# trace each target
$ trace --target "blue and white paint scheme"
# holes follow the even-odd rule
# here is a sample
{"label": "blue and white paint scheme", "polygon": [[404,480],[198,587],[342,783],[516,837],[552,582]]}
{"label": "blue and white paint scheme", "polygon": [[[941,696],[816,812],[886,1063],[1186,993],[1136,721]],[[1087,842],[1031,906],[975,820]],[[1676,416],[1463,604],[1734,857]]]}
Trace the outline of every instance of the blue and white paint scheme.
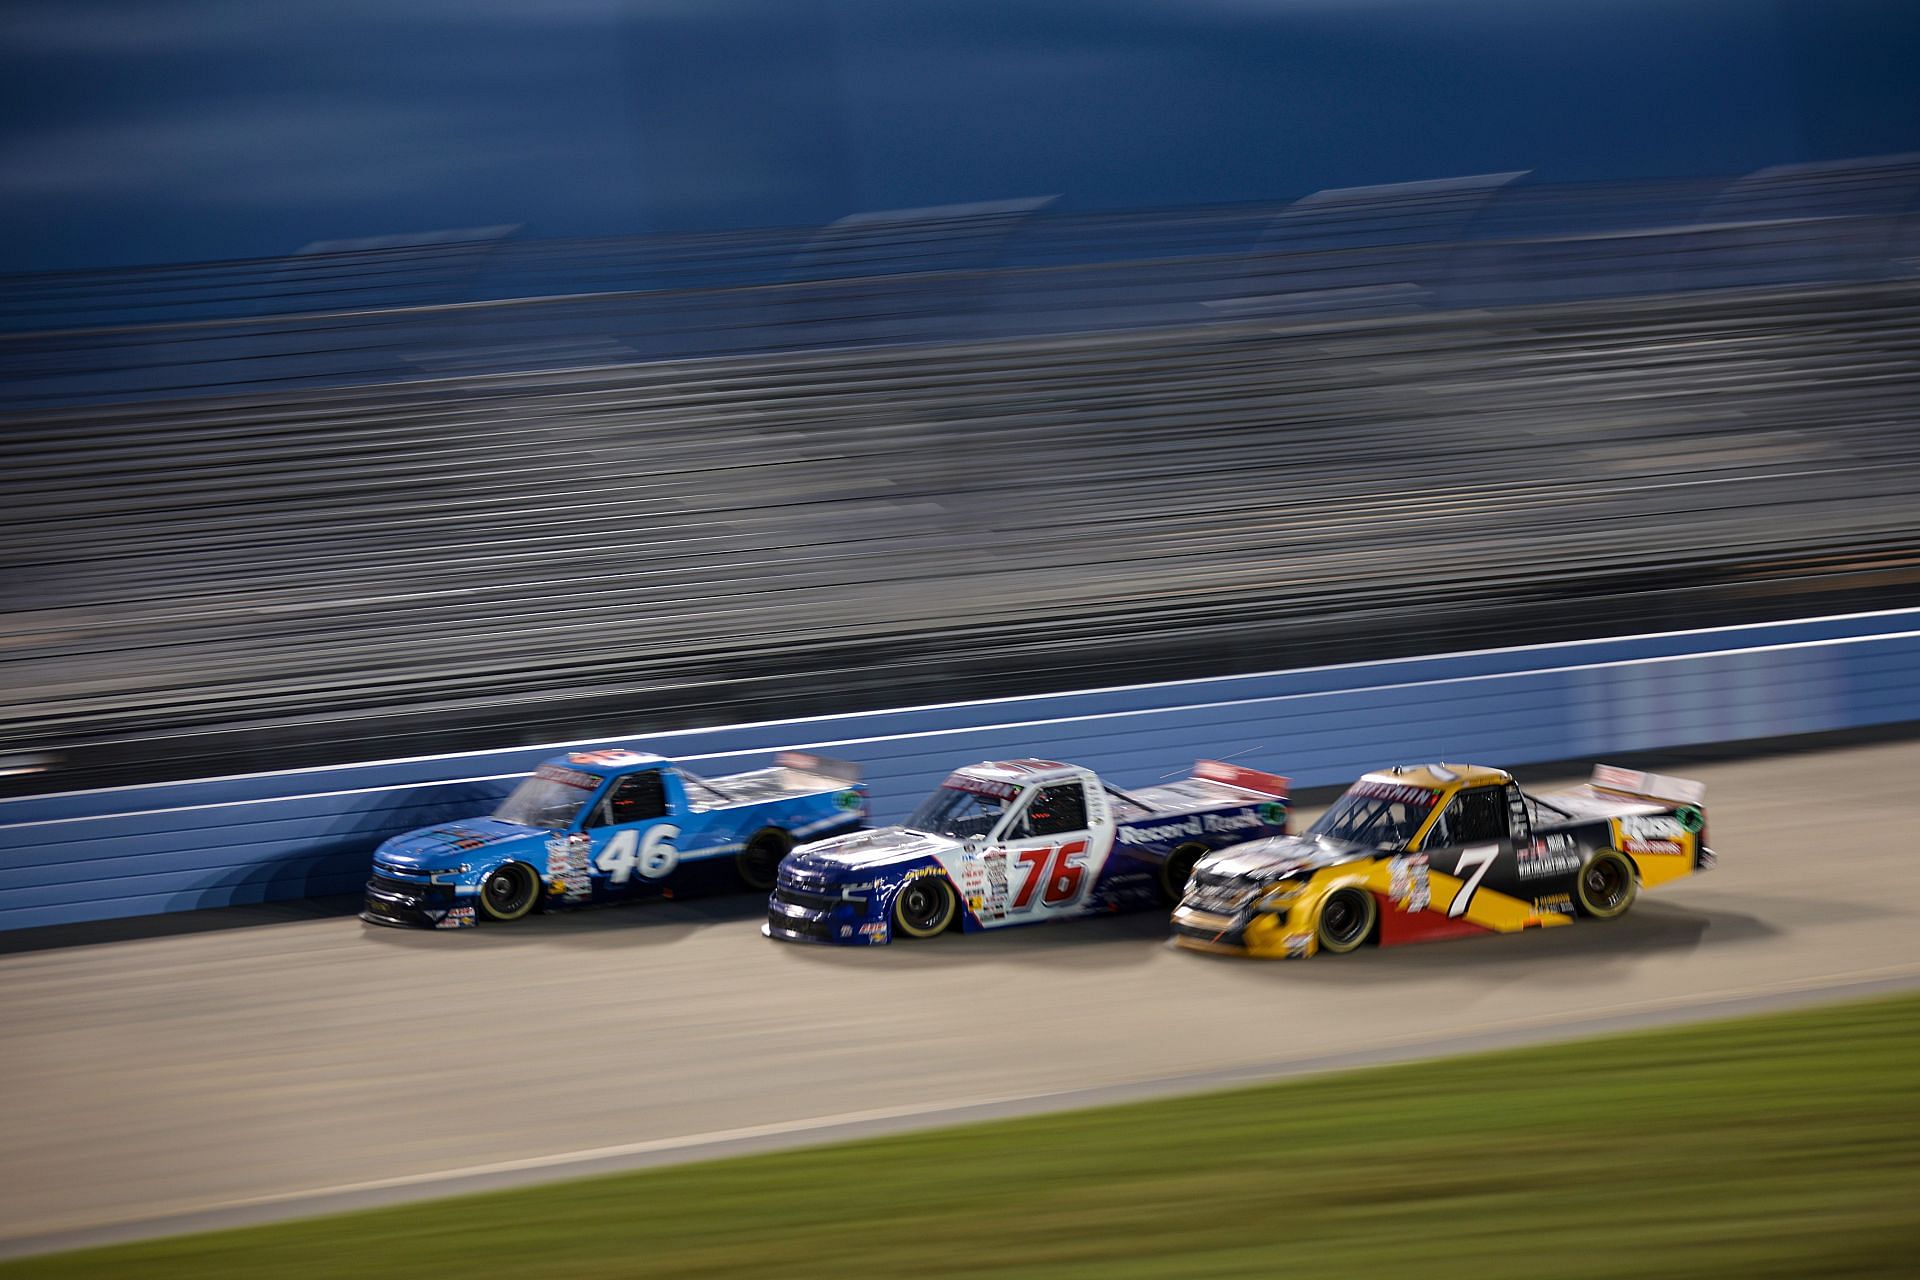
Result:
{"label": "blue and white paint scheme", "polygon": [[798,752],[781,752],[773,766],[721,778],[703,779],[658,755],[612,749],[575,752],[542,762],[490,815],[432,826],[388,839],[375,851],[362,919],[379,924],[453,928],[520,918],[542,907],[567,907],[636,897],[665,896],[699,870],[730,872],[759,892],[770,888],[779,861],[796,843],[857,830],[867,818],[867,796],[856,766]]}
{"label": "blue and white paint scheme", "polygon": [[780,865],[763,934],[783,940],[858,945],[886,944],[897,932],[921,938],[957,925],[967,932],[1114,912],[1177,902],[1198,857],[1217,848],[1287,832],[1289,783],[1283,777],[1216,761],[1201,761],[1187,780],[1125,792],[1104,782],[1089,768],[1048,760],[1020,759],[976,764],[952,772],[902,825],[835,837],[796,848]]}

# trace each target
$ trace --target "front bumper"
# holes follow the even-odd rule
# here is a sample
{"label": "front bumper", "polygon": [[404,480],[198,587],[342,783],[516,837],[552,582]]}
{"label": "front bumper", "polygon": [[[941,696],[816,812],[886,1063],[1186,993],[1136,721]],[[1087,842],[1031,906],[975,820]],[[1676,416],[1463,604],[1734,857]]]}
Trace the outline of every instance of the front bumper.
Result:
{"label": "front bumper", "polygon": [[883,910],[878,907],[878,890],[867,902],[841,899],[835,886],[790,881],[783,877],[769,897],[767,922],[761,927],[763,936],[786,941],[858,946],[882,945],[890,942],[890,925]]}
{"label": "front bumper", "polygon": [[1187,949],[1223,954],[1246,954],[1247,948],[1244,935],[1249,920],[1245,916],[1214,913],[1182,905],[1174,910],[1171,919],[1172,939],[1175,944]]}
{"label": "front bumper", "polygon": [[1173,944],[1181,948],[1208,953],[1273,958],[1303,958],[1317,951],[1317,939],[1310,928],[1290,925],[1288,912],[1244,912],[1230,915],[1205,911],[1184,905],[1174,911],[1171,922]]}
{"label": "front bumper", "polygon": [[475,924],[475,909],[471,901],[459,902],[452,886],[405,881],[377,875],[367,885],[361,920],[369,923],[394,927],[414,927],[444,929],[470,927]]}

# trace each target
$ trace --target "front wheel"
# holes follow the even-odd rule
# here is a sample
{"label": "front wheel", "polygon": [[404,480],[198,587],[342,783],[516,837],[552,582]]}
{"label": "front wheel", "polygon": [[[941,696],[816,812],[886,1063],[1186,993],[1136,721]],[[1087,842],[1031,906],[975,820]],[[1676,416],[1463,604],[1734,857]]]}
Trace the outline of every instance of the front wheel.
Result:
{"label": "front wheel", "polygon": [[1346,954],[1358,949],[1371,935],[1377,919],[1377,904],[1372,895],[1364,890],[1348,888],[1335,891],[1326,898],[1321,906],[1317,927],[1319,949],[1335,954]]}
{"label": "front wheel", "polygon": [[957,912],[958,902],[954,889],[942,875],[924,875],[908,882],[896,896],[893,909],[896,930],[915,938],[930,938],[944,931],[952,922]]}
{"label": "front wheel", "polygon": [[540,886],[538,878],[531,867],[521,863],[509,862],[490,872],[483,883],[479,899],[480,912],[490,921],[508,922],[520,919],[530,913],[539,900]]}
{"label": "front wheel", "polygon": [[1583,914],[1598,919],[1611,919],[1624,915],[1635,901],[1637,888],[1633,867],[1623,854],[1613,850],[1601,850],[1593,855],[1582,868],[1576,880],[1576,900]]}

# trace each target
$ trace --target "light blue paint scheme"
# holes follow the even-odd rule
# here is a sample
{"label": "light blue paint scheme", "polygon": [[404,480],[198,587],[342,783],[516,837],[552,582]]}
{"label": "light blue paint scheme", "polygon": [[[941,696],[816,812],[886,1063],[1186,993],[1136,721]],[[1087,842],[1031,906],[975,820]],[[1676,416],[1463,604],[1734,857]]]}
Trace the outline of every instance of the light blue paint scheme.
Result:
{"label": "light blue paint scheme", "polygon": [[[472,905],[488,875],[510,861],[527,865],[546,883],[564,869],[581,872],[587,878],[570,880],[576,892],[553,892],[548,901],[557,906],[653,894],[672,885],[684,865],[737,855],[757,834],[773,830],[798,841],[840,834],[864,823],[864,786],[821,779],[808,790],[786,789],[721,804],[723,778],[708,783],[703,806],[673,762],[651,755],[594,752],[555,756],[543,762],[532,777],[570,778],[571,813],[544,827],[483,816],[432,825],[389,838],[373,852],[374,870],[403,884],[453,886],[456,904]],[[663,811],[627,822],[611,822],[604,805],[621,781],[641,775],[658,775],[654,787]],[[565,869],[554,860],[576,843],[583,845]],[[429,912],[436,920],[446,912],[443,907]]]}
{"label": "light blue paint scheme", "polygon": [[[1185,776],[1197,756],[1223,758],[1289,775],[1297,787],[1340,783],[1381,764],[1427,759],[1471,759],[1505,766],[1920,719],[1920,609],[1753,626],[1298,670],[1227,678],[664,734],[633,741],[714,776],[781,748],[816,749],[864,765],[875,822],[895,821],[957,763],[1022,756],[1064,758],[1128,780]],[[490,811],[519,777],[556,749],[545,747],[0,801],[0,929],[358,891],[377,843],[401,832]]]}

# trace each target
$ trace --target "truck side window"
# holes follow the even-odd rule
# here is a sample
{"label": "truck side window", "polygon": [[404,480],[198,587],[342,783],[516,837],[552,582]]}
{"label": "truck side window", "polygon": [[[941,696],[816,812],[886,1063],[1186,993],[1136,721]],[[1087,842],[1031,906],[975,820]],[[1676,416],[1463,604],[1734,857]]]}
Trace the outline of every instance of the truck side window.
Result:
{"label": "truck side window", "polygon": [[1508,833],[1505,789],[1501,786],[1467,791],[1458,796],[1449,811],[1449,844],[1465,844],[1481,841],[1507,839]]}
{"label": "truck side window", "polygon": [[601,804],[597,806],[591,826],[626,824],[666,816],[667,806],[663,778],[660,769],[648,769],[622,777]]}
{"label": "truck side window", "polygon": [[1040,788],[1031,796],[1017,833],[1023,837],[1037,837],[1081,831],[1087,829],[1087,808],[1083,785],[1077,782]]}

